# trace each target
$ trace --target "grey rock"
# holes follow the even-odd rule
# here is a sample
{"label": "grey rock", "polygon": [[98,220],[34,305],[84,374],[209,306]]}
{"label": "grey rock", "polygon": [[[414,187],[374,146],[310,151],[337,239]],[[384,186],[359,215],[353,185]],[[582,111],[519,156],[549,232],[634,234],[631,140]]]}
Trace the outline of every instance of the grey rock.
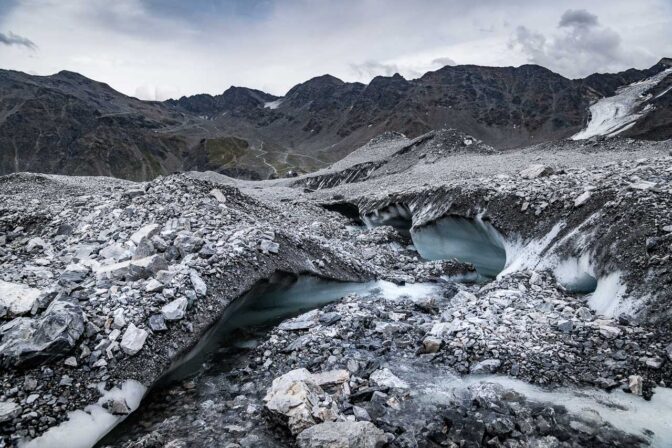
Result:
{"label": "grey rock", "polygon": [[175,247],[179,250],[181,256],[185,256],[188,254],[196,252],[201,248],[203,244],[203,240],[201,238],[194,236],[191,232],[187,231],[180,231],[176,237],[173,243]]}
{"label": "grey rock", "polygon": [[370,422],[361,421],[359,422],[327,422],[318,424],[307,429],[300,433],[297,438],[297,443],[300,448],[380,448],[388,442],[384,432]]}
{"label": "grey rock", "polygon": [[501,361],[498,359],[488,359],[481,361],[474,365],[470,369],[471,374],[487,374],[494,373],[498,370],[501,365]]}
{"label": "grey rock", "polygon": [[557,326],[558,330],[564,333],[571,333],[571,332],[573,328],[573,323],[571,320],[567,319],[562,319],[557,322]]}
{"label": "grey rock", "polygon": [[148,326],[152,331],[157,332],[166,331],[167,329],[163,315],[159,314],[155,314],[150,316],[148,320]]}
{"label": "grey rock", "polygon": [[81,283],[89,274],[90,270],[88,267],[81,264],[69,264],[66,268],[61,274],[59,278],[60,283],[65,285],[70,284],[74,284]]}
{"label": "grey rock", "polygon": [[57,300],[52,302],[42,316],[38,318],[18,318],[0,327],[0,333],[2,337],[0,347],[0,357],[3,366],[17,366],[37,364],[64,356],[74,347],[84,331],[84,322],[81,308],[76,304],[63,300]]}

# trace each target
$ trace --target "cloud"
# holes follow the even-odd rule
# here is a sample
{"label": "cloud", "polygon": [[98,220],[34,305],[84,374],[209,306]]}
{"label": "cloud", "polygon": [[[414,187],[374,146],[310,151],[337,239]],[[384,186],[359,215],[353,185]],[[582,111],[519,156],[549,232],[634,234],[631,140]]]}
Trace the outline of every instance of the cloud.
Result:
{"label": "cloud", "polygon": [[578,10],[571,10],[571,9],[564,12],[562,16],[558,25],[560,27],[592,27],[598,25],[598,17],[584,9]]}
{"label": "cloud", "polygon": [[25,37],[15,34],[10,31],[8,34],[0,33],[0,44],[3,44],[9,46],[15,45],[19,46],[23,46],[32,50],[35,50],[37,47],[32,41]]}
{"label": "cloud", "polygon": [[[653,65],[662,55],[672,54],[672,5],[670,0],[616,0],[592,2],[587,12],[585,0],[542,2],[538,0],[442,0],[199,0],[0,0],[0,30],[15,30],[39,44],[39,52],[16,51],[18,44],[0,45],[0,67],[47,75],[66,69],[106,83],[127,94],[162,99],[175,86],[184,95],[207,92],[217,95],[233,84],[257,88],[281,96],[298,83],[327,72],[346,81],[369,82],[373,76],[399,73],[409,79],[454,62],[505,67],[534,61],[568,76],[582,76],[594,69],[622,70],[629,66],[644,67]],[[599,51],[609,56],[600,60]],[[405,32],[411,23],[414,32]]]}
{"label": "cloud", "polygon": [[647,54],[635,49],[626,48],[619,33],[610,28],[601,26],[597,16],[585,10],[568,10],[563,13],[557,26],[558,32],[549,36],[524,26],[518,26],[509,44],[511,48],[521,51],[529,62],[541,65],[572,77],[582,77],[595,72],[617,71],[625,67],[636,66],[649,59]]}

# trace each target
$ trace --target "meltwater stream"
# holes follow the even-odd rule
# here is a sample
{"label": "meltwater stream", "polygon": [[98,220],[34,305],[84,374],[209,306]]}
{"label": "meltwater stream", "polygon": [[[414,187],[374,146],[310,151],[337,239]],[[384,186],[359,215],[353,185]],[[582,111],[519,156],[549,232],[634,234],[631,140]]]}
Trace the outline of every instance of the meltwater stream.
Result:
{"label": "meltwater stream", "polygon": [[[181,404],[174,399],[166,403],[165,389],[200,374],[211,378],[224,377],[236,366],[245,362],[245,356],[269,330],[284,320],[335,301],[350,294],[357,293],[364,301],[369,294],[379,294],[391,300],[403,297],[418,298],[430,295],[438,289],[436,284],[397,285],[386,281],[374,281],[363,283],[337,282],[310,276],[295,276],[287,274],[277,274],[268,281],[260,282],[242,297],[229,306],[221,318],[190,353],[179,361],[157,383],[147,395],[138,410],[103,438],[96,446],[114,445],[143,433],[148,421],[158,422],[171,415],[172,407]],[[200,398],[206,402],[208,396]]]}

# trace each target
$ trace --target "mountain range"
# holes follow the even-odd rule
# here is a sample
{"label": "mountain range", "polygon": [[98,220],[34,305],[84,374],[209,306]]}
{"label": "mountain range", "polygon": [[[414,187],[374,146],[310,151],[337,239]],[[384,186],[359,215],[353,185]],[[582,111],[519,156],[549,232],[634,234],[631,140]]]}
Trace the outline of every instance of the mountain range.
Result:
{"label": "mountain range", "polygon": [[376,77],[368,84],[346,82],[326,74],[292,87],[283,97],[244,87],[232,87],[219,95],[201,94],[163,102],[145,101],[124,95],[105,84],[66,70],[50,76],[35,76],[16,71],[0,70],[0,175],[22,171],[83,175],[104,175],[144,181],[174,171],[210,170],[238,178],[259,179],[312,171],[333,163],[383,132],[395,131],[412,138],[434,129],[451,128],[465,132],[493,147],[502,150],[576,136],[598,113],[623,114],[617,103],[599,109],[591,106],[616,95],[626,86],[656,77],[656,83],[637,95],[634,107],[627,112],[634,118],[610,134],[657,140],[672,138],[672,94],[666,95],[672,88],[672,59],[665,58],[647,70],[630,69],[616,74],[594,74],[582,79],[571,80],[535,64],[517,67],[447,66],[410,81],[399,75]]}

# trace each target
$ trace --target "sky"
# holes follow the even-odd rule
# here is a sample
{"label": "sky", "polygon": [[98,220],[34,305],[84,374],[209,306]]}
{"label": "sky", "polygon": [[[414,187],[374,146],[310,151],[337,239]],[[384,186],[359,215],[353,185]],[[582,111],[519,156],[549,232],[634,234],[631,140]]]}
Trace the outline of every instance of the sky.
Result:
{"label": "sky", "polygon": [[199,93],[219,94],[233,85],[260,89],[281,96],[295,84],[327,72],[346,81],[369,82],[374,76],[398,73],[411,80],[445,65],[462,64],[509,66],[537,63],[572,79],[596,72],[613,72],[632,67],[643,68],[651,66],[664,56],[672,56],[672,0],[289,0],[0,0],[0,68],[18,70],[37,75],[47,75],[68,69],[105,83],[124,93],[144,99],[161,100]]}

